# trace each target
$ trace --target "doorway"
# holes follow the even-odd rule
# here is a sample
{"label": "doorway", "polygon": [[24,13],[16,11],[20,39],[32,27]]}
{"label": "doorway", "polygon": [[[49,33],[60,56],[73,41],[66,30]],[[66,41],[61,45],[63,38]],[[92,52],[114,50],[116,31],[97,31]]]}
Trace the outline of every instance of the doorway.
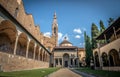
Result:
{"label": "doorway", "polygon": [[68,67],[68,61],[65,61],[65,67]]}

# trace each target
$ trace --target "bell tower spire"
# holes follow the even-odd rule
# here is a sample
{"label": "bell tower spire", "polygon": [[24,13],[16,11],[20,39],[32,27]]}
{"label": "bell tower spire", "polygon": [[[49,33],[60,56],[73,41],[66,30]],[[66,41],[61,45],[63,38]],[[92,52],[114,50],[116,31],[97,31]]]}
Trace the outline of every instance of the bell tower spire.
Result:
{"label": "bell tower spire", "polygon": [[52,35],[55,39],[55,43],[57,47],[58,41],[58,25],[57,20],[56,11],[54,14],[52,26]]}

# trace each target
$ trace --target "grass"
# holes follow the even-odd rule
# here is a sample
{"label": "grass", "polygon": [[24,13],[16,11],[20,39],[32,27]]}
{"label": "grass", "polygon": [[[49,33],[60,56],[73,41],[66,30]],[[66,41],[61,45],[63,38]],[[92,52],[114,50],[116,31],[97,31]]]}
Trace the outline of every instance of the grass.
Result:
{"label": "grass", "polygon": [[113,71],[109,71],[99,70],[93,70],[89,68],[79,68],[81,69],[76,69],[76,70],[90,74],[97,75],[95,76],[102,77],[120,77],[120,72]]}
{"label": "grass", "polygon": [[0,77],[43,77],[53,72],[58,70],[60,68],[47,68],[45,69],[41,69],[27,70],[21,71],[7,72],[0,72]]}

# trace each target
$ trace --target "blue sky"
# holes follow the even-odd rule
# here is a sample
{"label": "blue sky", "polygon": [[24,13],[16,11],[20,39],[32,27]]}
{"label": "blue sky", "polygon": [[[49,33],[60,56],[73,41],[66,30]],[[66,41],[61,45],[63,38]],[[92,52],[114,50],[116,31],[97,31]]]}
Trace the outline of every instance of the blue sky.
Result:
{"label": "blue sky", "polygon": [[120,15],[120,0],[23,0],[24,5],[26,12],[32,14],[34,18],[34,21],[36,25],[40,25],[40,31],[47,35],[51,34],[52,24],[54,11],[55,13],[56,11],[58,24],[59,32],[59,44],[62,41],[64,36],[67,36],[69,41],[74,45],[80,47],[84,47],[84,39],[83,35],[85,30],[90,37],[91,35],[91,24],[94,23],[98,26],[99,26],[99,21],[101,20],[103,21],[105,26],[107,27],[108,25],[107,20],[111,17],[115,19],[119,17]]}

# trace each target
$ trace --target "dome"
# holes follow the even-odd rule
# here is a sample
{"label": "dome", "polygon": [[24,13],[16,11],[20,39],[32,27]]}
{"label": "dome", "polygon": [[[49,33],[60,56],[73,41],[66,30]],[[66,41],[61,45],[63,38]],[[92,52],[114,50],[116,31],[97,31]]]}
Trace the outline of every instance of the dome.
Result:
{"label": "dome", "polygon": [[60,46],[72,46],[72,43],[67,40],[65,36],[64,40],[60,43]]}

